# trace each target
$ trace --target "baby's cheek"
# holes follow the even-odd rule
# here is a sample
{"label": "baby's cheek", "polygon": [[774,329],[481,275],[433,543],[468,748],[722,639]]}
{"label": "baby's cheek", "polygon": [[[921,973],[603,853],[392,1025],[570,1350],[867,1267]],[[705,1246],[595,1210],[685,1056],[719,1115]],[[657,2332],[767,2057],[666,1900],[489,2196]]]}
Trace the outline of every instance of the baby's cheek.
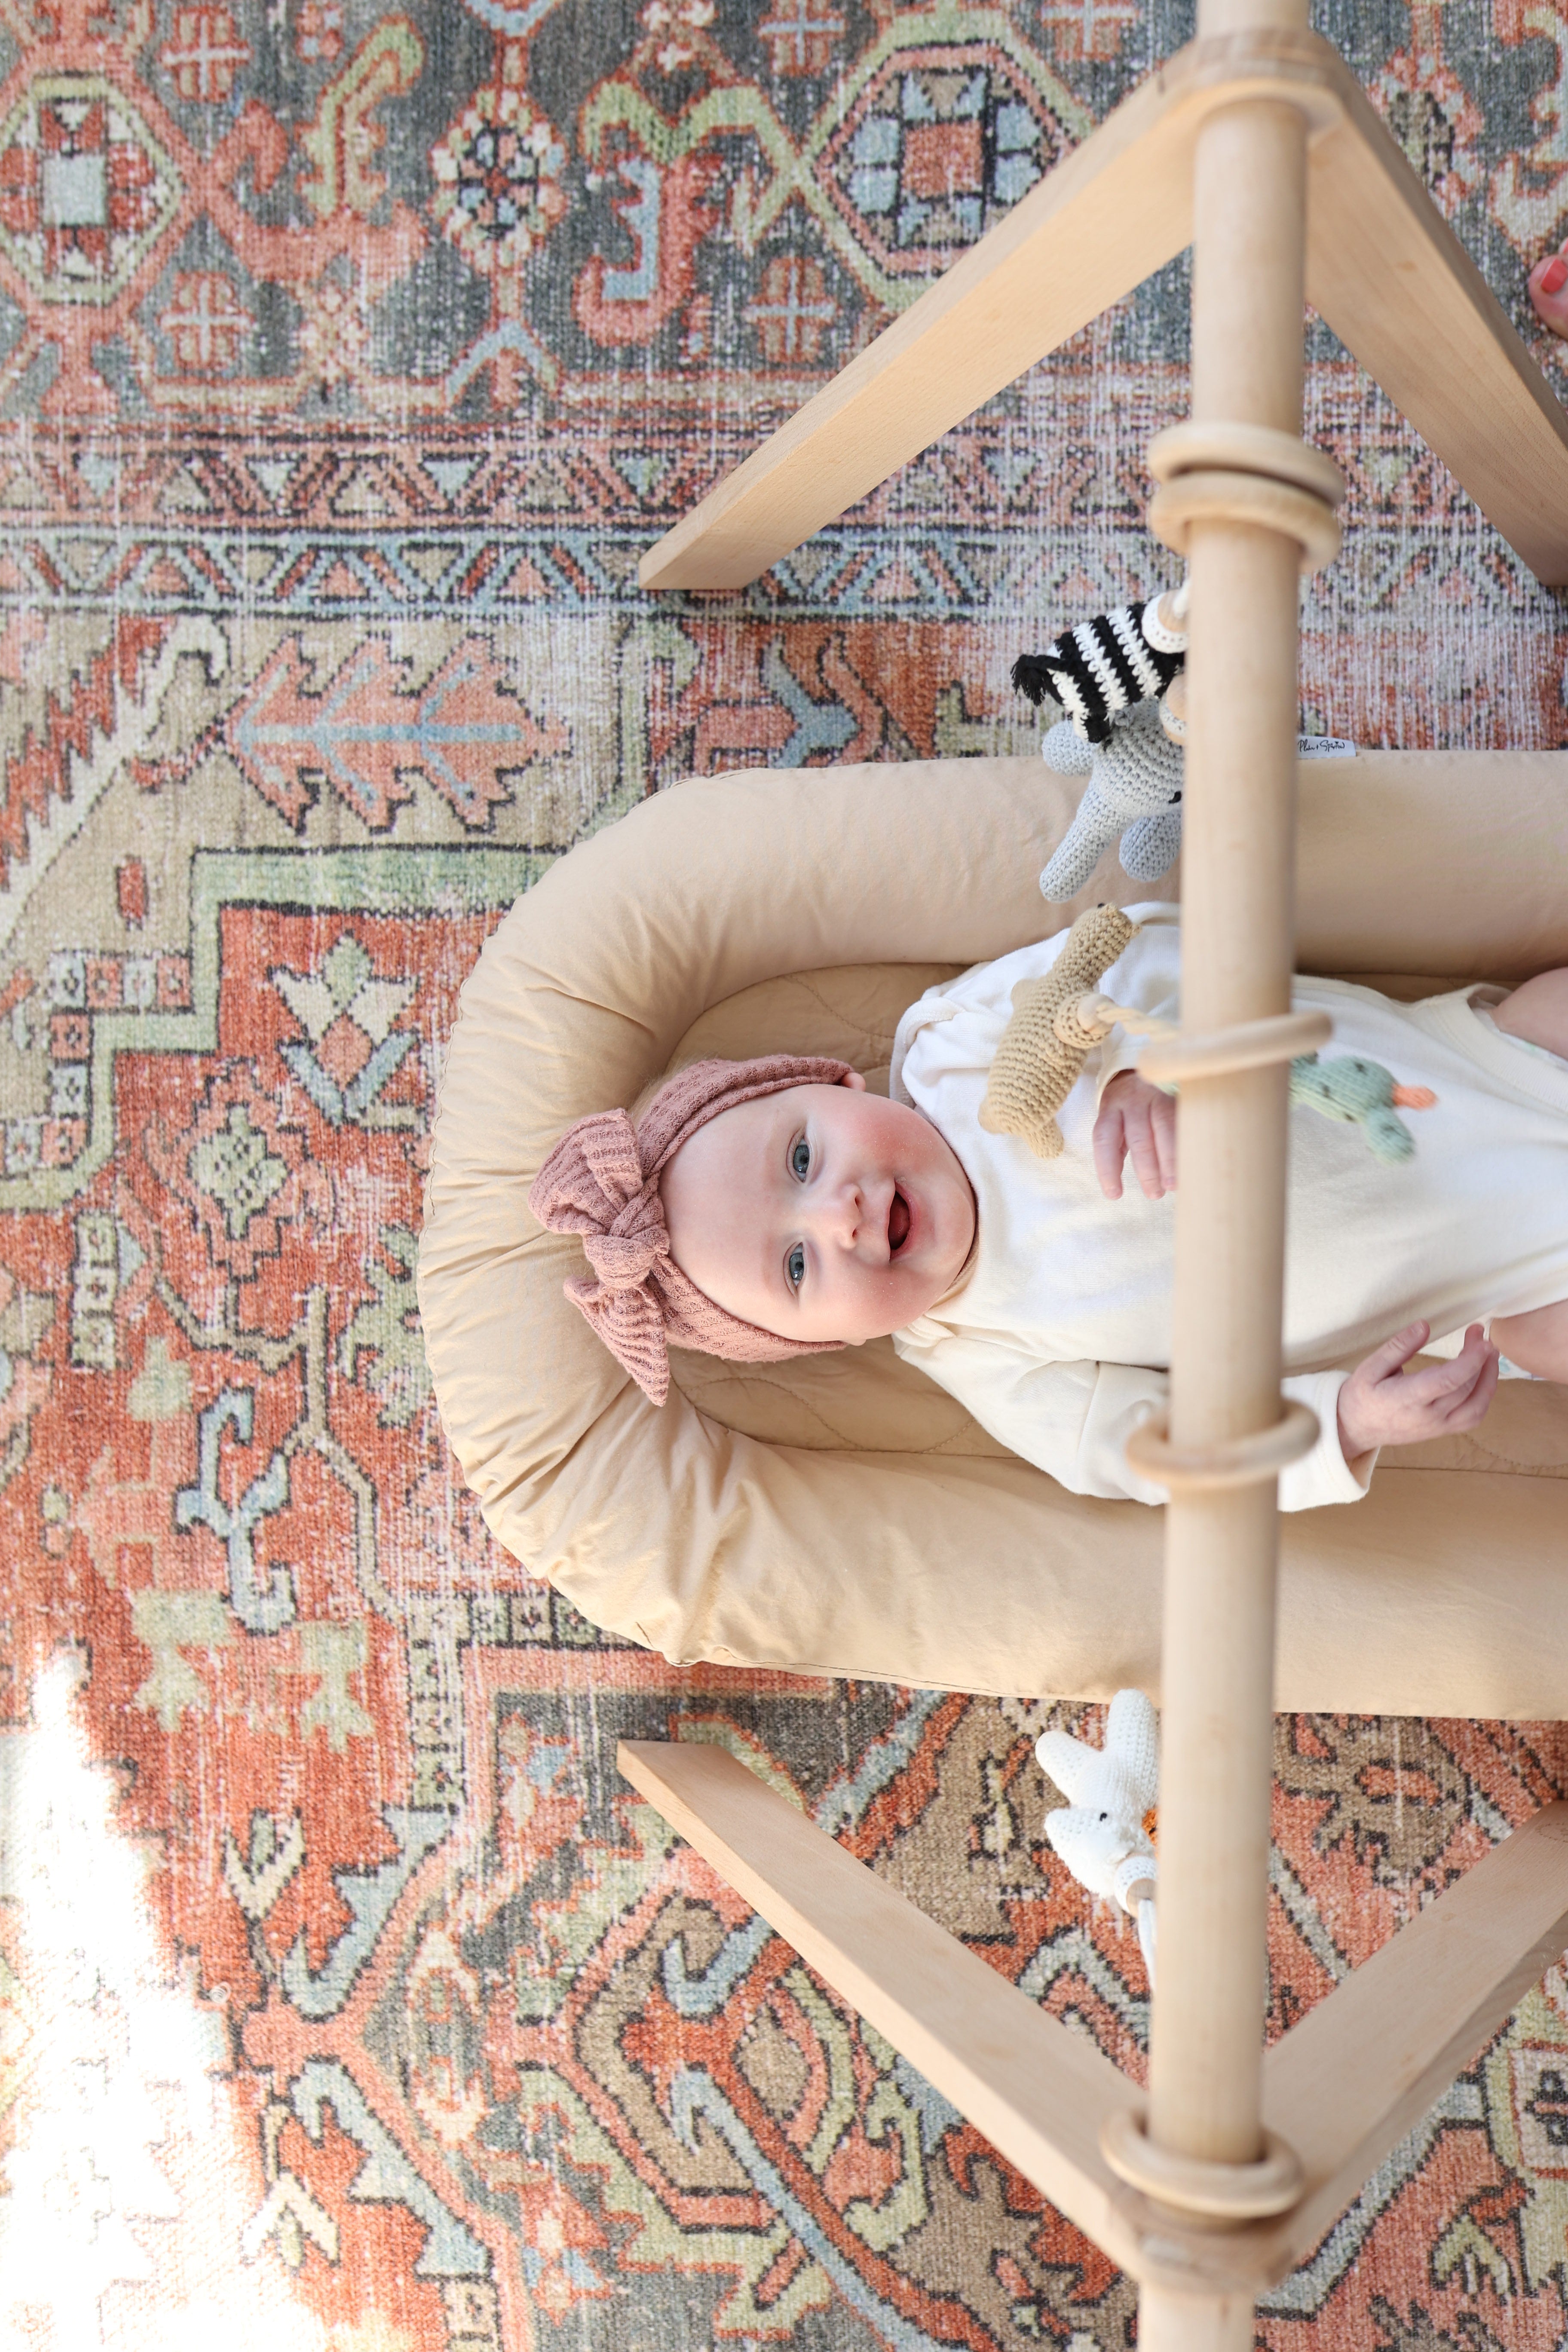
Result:
{"label": "baby's cheek", "polygon": [[901,1267],[895,1263],[881,1272],[879,1299],[879,1318],[885,1331],[894,1329],[918,1317],[932,1300],[936,1294],[929,1279],[917,1269]]}

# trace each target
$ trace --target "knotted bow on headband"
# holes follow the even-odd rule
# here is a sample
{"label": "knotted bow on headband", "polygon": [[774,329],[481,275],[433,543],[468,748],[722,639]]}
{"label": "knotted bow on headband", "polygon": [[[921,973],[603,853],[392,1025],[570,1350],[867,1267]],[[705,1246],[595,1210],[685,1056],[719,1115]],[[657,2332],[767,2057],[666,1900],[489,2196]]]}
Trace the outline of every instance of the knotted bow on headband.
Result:
{"label": "knotted bow on headband", "polygon": [[792,1341],[731,1315],[695,1286],[674,1261],[658,1187],[659,1173],[687,1138],[721,1112],[754,1098],[804,1084],[843,1084],[851,1066],[837,1060],[781,1055],[741,1062],[710,1059],[690,1065],[659,1089],[636,1129],[624,1108],[589,1115],[576,1121],[553,1147],[529,1192],[529,1209],[549,1230],[580,1234],[595,1279],[574,1276],[564,1284],[565,1294],[655,1404],[663,1405],[668,1390],[668,1345],[694,1349],[735,1361],[773,1361],[836,1348],[838,1341]]}

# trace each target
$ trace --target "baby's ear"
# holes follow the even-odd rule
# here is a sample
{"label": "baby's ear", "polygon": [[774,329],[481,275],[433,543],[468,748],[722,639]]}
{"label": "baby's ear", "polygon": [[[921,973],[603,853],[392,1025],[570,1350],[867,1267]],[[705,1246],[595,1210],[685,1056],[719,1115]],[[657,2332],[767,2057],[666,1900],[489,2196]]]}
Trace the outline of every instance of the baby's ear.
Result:
{"label": "baby's ear", "polygon": [[865,1091],[867,1087],[867,1080],[863,1074],[853,1070],[847,1072],[841,1083],[850,1090],[858,1091]]}

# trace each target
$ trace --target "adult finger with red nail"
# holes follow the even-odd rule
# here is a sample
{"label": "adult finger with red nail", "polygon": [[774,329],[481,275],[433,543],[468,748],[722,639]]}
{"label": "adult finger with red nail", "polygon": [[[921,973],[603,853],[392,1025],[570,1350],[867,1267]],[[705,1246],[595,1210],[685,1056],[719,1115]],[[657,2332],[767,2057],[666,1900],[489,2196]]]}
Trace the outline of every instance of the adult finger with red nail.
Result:
{"label": "adult finger with red nail", "polygon": [[1535,264],[1528,281],[1530,297],[1537,316],[1554,333],[1568,339],[1568,262],[1563,248]]}

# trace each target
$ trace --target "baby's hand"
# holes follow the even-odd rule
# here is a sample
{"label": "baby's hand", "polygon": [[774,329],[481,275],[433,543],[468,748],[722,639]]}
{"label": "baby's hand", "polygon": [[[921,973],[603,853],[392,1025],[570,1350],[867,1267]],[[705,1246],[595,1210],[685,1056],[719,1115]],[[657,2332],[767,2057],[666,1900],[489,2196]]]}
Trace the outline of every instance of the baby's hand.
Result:
{"label": "baby's hand", "polygon": [[1104,1089],[1092,1139],[1095,1165],[1104,1196],[1114,1201],[1122,1195],[1121,1171],[1129,1152],[1144,1196],[1154,1201],[1176,1188],[1176,1108],[1173,1098],[1132,1071],[1124,1071],[1112,1079]]}
{"label": "baby's hand", "polygon": [[1461,1354],[1405,1378],[1401,1368],[1420,1350],[1431,1334],[1428,1323],[1420,1320],[1402,1329],[1364,1360],[1342,1385],[1338,1399],[1338,1433],[1346,1462],[1384,1444],[1410,1444],[1470,1429],[1481,1421],[1492,1400],[1499,1375],[1499,1351],[1487,1339],[1479,1324],[1469,1327]]}

